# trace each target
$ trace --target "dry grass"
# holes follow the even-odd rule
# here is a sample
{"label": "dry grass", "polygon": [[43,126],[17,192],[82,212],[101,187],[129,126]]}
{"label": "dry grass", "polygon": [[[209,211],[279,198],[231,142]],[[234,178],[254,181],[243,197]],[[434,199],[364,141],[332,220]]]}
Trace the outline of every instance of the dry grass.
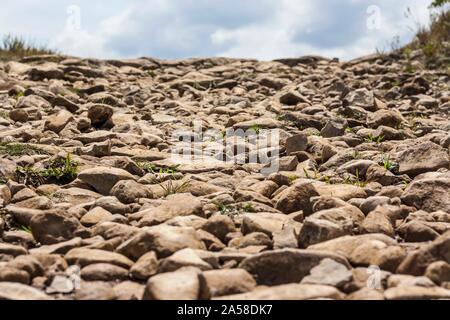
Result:
{"label": "dry grass", "polygon": [[[429,26],[418,25],[415,39],[402,50],[404,51],[421,49],[423,53],[426,65],[429,67],[437,67],[444,63],[448,63],[448,58],[450,55],[450,10],[442,10],[439,12],[433,13],[431,17],[431,22]],[[445,59],[436,59],[440,57]]]}
{"label": "dry grass", "polygon": [[20,37],[8,35],[3,37],[3,39],[0,43],[0,60],[15,60],[30,56],[39,55],[51,54],[55,54],[57,52],[42,45],[37,45]]}

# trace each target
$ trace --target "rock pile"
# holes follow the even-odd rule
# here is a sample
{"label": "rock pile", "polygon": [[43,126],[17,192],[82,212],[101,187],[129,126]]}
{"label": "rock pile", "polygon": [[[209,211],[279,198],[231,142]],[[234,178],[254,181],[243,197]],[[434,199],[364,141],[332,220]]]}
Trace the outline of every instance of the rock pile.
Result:
{"label": "rock pile", "polygon": [[[145,58],[130,60],[94,60],[54,55],[29,57],[19,62],[0,62],[0,299],[406,299],[450,299],[450,74],[424,68],[398,57],[373,55],[344,63],[315,56],[267,62],[220,58],[167,61]],[[269,162],[251,162],[252,157],[264,154]],[[181,149],[195,160],[173,156]],[[275,144],[269,136],[276,131]],[[265,171],[271,164],[275,170]]]}

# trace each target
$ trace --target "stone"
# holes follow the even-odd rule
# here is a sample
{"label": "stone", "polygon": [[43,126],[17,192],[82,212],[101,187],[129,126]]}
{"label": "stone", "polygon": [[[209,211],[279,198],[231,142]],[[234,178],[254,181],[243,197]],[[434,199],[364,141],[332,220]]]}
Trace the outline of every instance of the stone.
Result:
{"label": "stone", "polygon": [[395,240],[383,234],[364,234],[366,235],[350,236],[345,236],[330,240],[310,246],[306,250],[333,252],[342,255],[347,258],[352,265],[360,266],[378,265],[381,269],[389,271],[395,270],[403,261],[407,253],[402,248],[398,246]]}
{"label": "stone", "polygon": [[106,282],[102,281],[81,281],[79,288],[75,291],[74,298],[76,300],[116,300],[116,296],[111,283]]}
{"label": "stone", "polygon": [[134,179],[132,175],[126,171],[121,169],[108,167],[93,167],[95,168],[86,169],[82,171],[78,174],[78,178],[89,185],[93,187],[95,190],[104,195],[110,195],[110,192],[116,183],[122,180],[132,180]]}
{"label": "stone", "polygon": [[352,272],[344,265],[339,263],[332,259],[326,258],[321,261],[318,265],[311,269],[310,274],[302,279],[301,284],[309,284],[326,285],[341,288],[345,285],[352,281],[353,277]]}
{"label": "stone", "polygon": [[93,264],[106,263],[127,269],[131,268],[133,264],[131,260],[124,256],[118,253],[95,249],[79,248],[74,248],[67,253],[64,257],[69,264],[76,264],[82,267]]}
{"label": "stone", "polygon": [[446,150],[433,142],[425,142],[423,143],[409,146],[397,156],[397,161],[399,165],[399,174],[406,174],[413,176],[430,171],[435,171],[441,168],[449,168],[450,164],[450,158]]}
{"label": "stone", "polygon": [[215,236],[223,242],[226,242],[226,235],[231,232],[235,232],[236,228],[234,223],[230,217],[222,215],[215,215],[210,217],[206,222],[202,224],[201,229],[205,230]]}
{"label": "stone", "polygon": [[254,290],[250,292],[225,296],[217,298],[217,300],[305,300],[324,299],[343,300],[345,295],[337,289],[330,286],[300,284],[290,283],[292,284],[287,284],[262,288]]}
{"label": "stone", "polygon": [[60,110],[57,114],[53,115],[48,118],[47,119],[44,125],[44,130],[48,130],[57,133],[61,132],[72,119],[73,121],[73,116],[70,112],[65,110]]}
{"label": "stone", "polygon": [[9,112],[9,118],[14,121],[17,122],[27,122],[29,118],[29,115],[27,111],[23,109],[14,109]]}
{"label": "stone", "polygon": [[331,221],[319,219],[309,217],[305,219],[305,220],[298,236],[298,246],[301,248],[306,248],[312,245],[329,240],[343,236],[349,233],[341,226]]}
{"label": "stone", "polygon": [[382,125],[394,128],[397,128],[401,123],[405,121],[405,120],[399,112],[395,110],[386,110],[382,109],[372,113],[369,113],[367,117],[367,123],[370,128],[377,128]]}
{"label": "stone", "polygon": [[175,271],[178,269],[185,267],[194,267],[203,271],[212,269],[211,265],[204,261],[198,256],[194,250],[189,248],[185,248],[176,252],[170,256],[164,259],[159,263],[159,267],[158,272],[168,272]]}
{"label": "stone", "polygon": [[208,299],[210,296],[210,292],[203,274],[200,270],[192,267],[180,269],[174,272],[168,272],[156,275],[150,278],[147,283],[142,299],[145,300],[197,300]]}
{"label": "stone", "polygon": [[178,251],[185,248],[198,249],[206,249],[204,243],[201,241],[193,228],[177,227],[163,225],[146,228],[122,244],[117,249],[118,252],[134,260],[138,259],[147,252],[152,250],[156,252],[158,258],[165,258]]}
{"label": "stone", "polygon": [[375,101],[373,92],[365,88],[361,88],[350,92],[345,96],[344,101],[344,105],[355,107],[360,107],[366,110],[371,111],[375,111]]}
{"label": "stone", "polygon": [[113,108],[105,104],[94,104],[89,108],[88,113],[88,118],[90,119],[93,126],[100,127],[110,120],[113,114]]}
{"label": "stone", "polygon": [[75,237],[78,231],[80,231],[82,227],[79,221],[75,218],[66,216],[59,212],[52,212],[43,212],[42,214],[34,215],[30,221],[30,226],[34,239],[41,244],[47,245],[68,240]]}
{"label": "stone", "polygon": [[187,193],[180,193],[167,196],[166,201],[159,206],[155,208],[151,208],[140,212],[143,217],[139,222],[140,226],[150,226],[157,225],[175,217],[182,216],[196,215],[200,217],[204,217],[203,206],[199,199]]}
{"label": "stone", "polygon": [[370,301],[379,300],[384,300],[384,296],[383,293],[375,289],[367,288],[362,288],[348,295],[347,294],[346,300],[372,300]]}
{"label": "stone", "polygon": [[130,274],[135,278],[139,280],[146,280],[150,277],[154,275],[158,272],[158,260],[155,252],[151,251],[146,253],[139,258],[130,270]]}
{"label": "stone", "polygon": [[52,298],[40,290],[24,284],[19,283],[7,282],[0,282],[0,300],[52,300]]}
{"label": "stone", "polygon": [[122,281],[127,279],[129,274],[127,269],[112,264],[106,263],[99,263],[95,264],[91,264],[85,267],[81,271],[81,278],[86,281]]}
{"label": "stone", "polygon": [[432,241],[439,237],[439,233],[430,227],[418,221],[413,220],[403,224],[397,228],[397,231],[402,237],[406,242],[423,242]]}
{"label": "stone", "polygon": [[141,198],[152,198],[153,195],[150,189],[145,186],[138,183],[133,180],[122,180],[117,182],[111,190],[110,195],[114,196],[123,203],[128,204],[136,202]]}
{"label": "stone", "polygon": [[395,236],[394,226],[392,224],[390,217],[386,215],[384,211],[380,210],[374,210],[369,213],[361,224],[360,229],[361,233],[376,233],[381,234],[379,233],[385,234],[391,237]]}
{"label": "stone", "polygon": [[410,206],[413,206],[419,209],[431,212],[438,210],[442,210],[450,213],[450,197],[448,197],[448,191],[450,188],[450,178],[440,177],[434,178],[426,178],[417,180],[408,185],[401,197],[402,202]]}
{"label": "stone", "polygon": [[101,207],[95,207],[86,213],[80,220],[81,224],[88,227],[93,226],[99,223],[110,220],[112,219],[113,215],[109,212]]}
{"label": "stone", "polygon": [[279,102],[286,105],[295,105],[302,102],[309,103],[309,101],[303,96],[299,93],[295,91],[292,90],[287,92],[281,96],[280,97]]}
{"label": "stone", "polygon": [[308,140],[306,135],[302,133],[301,133],[290,137],[286,139],[286,154],[289,155],[295,152],[301,151],[305,151],[307,148],[308,144]]}
{"label": "stone", "polygon": [[243,217],[241,228],[241,232],[245,235],[254,232],[261,232],[266,234],[271,237],[274,232],[278,232],[282,230],[284,224],[288,224],[290,220],[288,216],[282,214],[266,213],[245,213]]}
{"label": "stone", "polygon": [[295,282],[299,282],[310,273],[311,269],[318,265],[323,259],[328,258],[335,260],[347,266],[348,264],[344,257],[328,252],[309,251],[297,249],[281,249],[260,253],[244,259],[239,265],[239,267],[249,272],[260,285],[268,285],[270,286]]}
{"label": "stone", "polygon": [[412,286],[406,287],[397,287],[391,288],[385,291],[384,294],[386,300],[412,300],[435,299],[450,299],[450,290],[444,289],[445,288],[435,287],[429,288],[417,286]]}
{"label": "stone", "polygon": [[434,262],[438,261],[442,261],[450,263],[450,232],[447,232],[429,244],[417,250],[410,252],[406,258],[402,262],[397,271],[399,273],[413,275],[418,276],[423,275],[429,265]]}
{"label": "stone", "polygon": [[145,288],[145,286],[135,282],[129,281],[124,281],[120,283],[113,287],[114,295],[116,296],[116,300],[139,300],[142,298]]}
{"label": "stone", "polygon": [[212,270],[203,272],[204,277],[207,285],[210,291],[211,297],[216,297],[237,294],[243,293],[251,291],[256,288],[256,283],[252,276],[245,270],[237,268],[235,269],[230,269]]}
{"label": "stone", "polygon": [[16,283],[29,284],[31,279],[29,273],[23,270],[22,270],[12,267],[5,266],[0,269],[0,283],[5,282],[11,282]]}
{"label": "stone", "polygon": [[278,196],[278,200],[276,203],[275,208],[281,211],[286,214],[301,210],[303,211],[306,216],[312,213],[312,205],[310,201],[311,197],[319,196],[319,194],[314,187],[310,182],[300,182],[302,183],[297,183],[285,190],[281,192]]}
{"label": "stone", "polygon": [[28,253],[26,249],[23,246],[5,243],[1,243],[0,241],[0,254],[9,255],[15,257],[15,256],[24,255]]}
{"label": "stone", "polygon": [[346,123],[343,123],[335,121],[328,121],[325,126],[324,126],[320,132],[321,136],[325,138],[335,137],[345,135]]}
{"label": "stone", "polygon": [[445,282],[450,282],[450,264],[444,261],[436,261],[427,266],[425,273],[425,276],[432,280],[436,284],[440,285]]}

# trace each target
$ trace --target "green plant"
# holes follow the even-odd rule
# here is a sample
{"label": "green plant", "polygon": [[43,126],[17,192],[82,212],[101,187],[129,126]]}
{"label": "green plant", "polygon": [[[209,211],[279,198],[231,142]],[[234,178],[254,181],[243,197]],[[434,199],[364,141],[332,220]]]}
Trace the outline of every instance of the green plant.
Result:
{"label": "green plant", "polygon": [[345,130],[345,132],[350,133],[355,133],[355,130],[351,127],[347,127]]}
{"label": "green plant", "polygon": [[42,176],[48,180],[55,180],[59,182],[63,182],[64,183],[73,181],[76,178],[78,169],[78,163],[72,159],[71,155],[67,154],[65,158],[59,158],[52,160],[48,168],[42,171]]}
{"label": "green plant", "polygon": [[389,154],[387,155],[383,154],[381,160],[382,163],[384,168],[389,171],[392,171],[396,169],[397,167],[397,165],[393,162],[390,160],[390,156]]}
{"label": "green plant", "polygon": [[30,234],[32,233],[32,232],[31,228],[27,226],[21,225],[20,228],[21,230],[26,232]]}
{"label": "green plant", "polygon": [[24,96],[24,92],[20,91],[15,94],[15,99],[17,100],[22,97]]}
{"label": "green plant", "polygon": [[182,182],[179,185],[177,180],[169,179],[165,181],[157,184],[162,188],[164,192],[164,196],[166,196],[174,194],[181,193],[185,192],[190,183],[190,180],[186,180]]}
{"label": "green plant", "polygon": [[358,151],[356,150],[354,150],[352,154],[352,159],[355,160],[360,158],[360,155]]}
{"label": "green plant", "polygon": [[254,209],[251,203],[247,203],[243,208],[244,212],[254,212]]}
{"label": "green plant", "polygon": [[149,173],[155,173],[156,169],[157,170],[155,165],[153,163],[145,161],[138,161],[137,164],[141,169]]}
{"label": "green plant", "polygon": [[9,112],[1,110],[0,111],[0,117],[5,119],[9,119]]}
{"label": "green plant", "polygon": [[45,183],[45,179],[42,174],[41,171],[30,166],[23,167],[21,166],[17,166],[15,172],[15,180],[20,183],[37,187]]}
{"label": "green plant", "polygon": [[307,179],[311,179],[311,178],[308,172],[304,167],[303,170],[304,174]]}
{"label": "green plant", "polygon": [[365,140],[367,142],[371,143],[375,142],[377,144],[382,144],[380,143],[384,140],[384,136],[381,136],[375,137],[370,133]]}
{"label": "green plant", "polygon": [[179,170],[180,164],[172,165],[165,167],[159,167],[152,163],[147,161],[140,161],[142,162],[137,162],[137,164],[140,168],[149,173],[159,174],[161,175],[165,174],[172,175],[178,172],[179,172]]}
{"label": "green plant", "polygon": [[261,133],[259,132],[264,128],[261,125],[255,124],[253,125],[248,129],[256,133],[257,134]]}
{"label": "green plant", "polygon": [[175,174],[178,173],[178,167],[181,165],[174,165],[164,168],[159,168],[159,172],[155,167],[150,167],[151,173],[154,173],[155,177],[153,179],[153,183],[158,185],[162,188],[164,192],[164,196],[167,196],[173,194],[185,192],[186,188],[190,185],[190,180],[185,180],[180,183],[176,180]]}
{"label": "green plant", "polygon": [[45,169],[39,169],[29,166],[25,167],[19,166],[16,168],[15,175],[17,181],[26,185],[31,185],[35,187],[47,183],[68,183],[74,180],[77,177],[78,163],[72,159],[69,153],[65,158],[56,158],[49,163]]}
{"label": "green plant", "polygon": [[357,170],[356,168],[355,177],[355,179],[353,179],[349,176],[346,176],[344,180],[345,185],[346,184],[349,184],[360,187],[364,187],[367,183],[361,180],[361,179],[358,168]]}
{"label": "green plant", "polygon": [[10,156],[36,155],[39,155],[48,154],[47,152],[37,147],[28,144],[14,143],[1,143],[0,146],[0,154],[7,154]]}
{"label": "green plant", "polygon": [[[298,177],[299,176],[292,175],[288,176],[288,178],[291,185],[296,179],[297,181]],[[304,168],[303,170],[305,170]]]}
{"label": "green plant", "polygon": [[450,3],[450,0],[434,0],[430,6],[432,8],[438,8],[444,6],[446,4]]}

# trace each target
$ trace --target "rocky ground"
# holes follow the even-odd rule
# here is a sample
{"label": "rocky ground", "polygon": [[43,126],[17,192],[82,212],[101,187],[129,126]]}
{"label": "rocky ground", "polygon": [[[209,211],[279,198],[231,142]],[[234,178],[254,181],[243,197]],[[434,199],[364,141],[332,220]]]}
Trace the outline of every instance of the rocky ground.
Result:
{"label": "rocky ground", "polygon": [[[267,62],[219,58],[166,61],[145,58],[130,60],[99,60],[50,55],[0,63],[0,299],[422,299],[450,298],[450,77],[447,69],[425,70],[413,52],[407,56],[375,55],[344,63],[313,56]],[[211,157],[203,161],[178,161],[171,153],[181,147],[198,154],[211,149],[226,157]],[[279,170],[267,175],[260,172],[268,164],[248,162],[252,154],[271,155]],[[278,128],[279,144],[261,145],[252,141],[252,135],[262,136]],[[219,135],[197,139],[202,134],[191,129],[195,121],[202,123],[202,130],[215,129]],[[247,129],[248,137],[230,135],[231,129]],[[183,139],[173,137],[179,130]]]}

